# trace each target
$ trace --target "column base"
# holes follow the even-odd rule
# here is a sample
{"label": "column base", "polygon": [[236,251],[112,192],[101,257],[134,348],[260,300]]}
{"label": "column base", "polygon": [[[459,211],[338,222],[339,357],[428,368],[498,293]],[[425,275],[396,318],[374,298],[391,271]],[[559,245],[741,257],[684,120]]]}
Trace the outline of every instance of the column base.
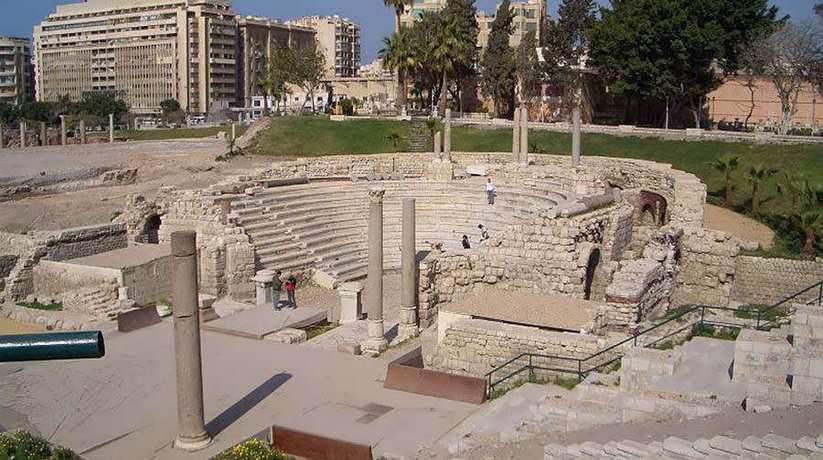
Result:
{"label": "column base", "polygon": [[368,355],[375,356],[380,354],[388,350],[389,346],[388,341],[383,337],[379,338],[371,338],[367,339],[361,343],[361,349],[363,354]]}
{"label": "column base", "polygon": [[418,337],[420,334],[420,330],[416,324],[399,324],[398,329],[398,337],[402,340]]}
{"label": "column base", "polygon": [[190,438],[185,438],[178,436],[175,440],[173,446],[176,449],[192,452],[204,449],[212,444],[213,440],[208,434],[204,434],[204,437]]}

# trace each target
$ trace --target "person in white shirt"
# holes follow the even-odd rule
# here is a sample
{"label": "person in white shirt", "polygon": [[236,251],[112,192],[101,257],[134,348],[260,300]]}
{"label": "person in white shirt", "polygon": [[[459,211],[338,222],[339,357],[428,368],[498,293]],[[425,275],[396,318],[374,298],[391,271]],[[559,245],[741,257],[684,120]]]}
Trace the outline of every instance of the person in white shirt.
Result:
{"label": "person in white shirt", "polygon": [[481,224],[477,226],[480,232],[480,241],[481,243],[489,239],[489,234],[486,227]]}
{"label": "person in white shirt", "polygon": [[495,203],[496,192],[496,188],[493,183],[491,178],[489,178],[486,185],[485,189],[487,197],[488,203],[490,205],[494,205]]}

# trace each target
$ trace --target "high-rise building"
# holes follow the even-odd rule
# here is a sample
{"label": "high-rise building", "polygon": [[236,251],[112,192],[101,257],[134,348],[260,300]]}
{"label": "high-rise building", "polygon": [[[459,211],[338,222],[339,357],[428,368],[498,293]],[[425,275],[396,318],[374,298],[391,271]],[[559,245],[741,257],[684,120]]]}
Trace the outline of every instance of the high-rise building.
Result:
{"label": "high-rise building", "polygon": [[311,16],[288,21],[287,24],[308,27],[315,31],[317,40],[324,53],[326,61],[328,78],[341,77],[351,77],[356,76],[360,66],[361,52],[361,35],[360,26],[347,18],[336,16]]}
{"label": "high-rise building", "polygon": [[33,100],[34,95],[32,57],[28,39],[22,38],[0,36],[0,102],[19,104]]}
{"label": "high-rise building", "polygon": [[228,0],[88,0],[81,3],[58,5],[55,11],[34,28],[35,76],[37,100],[48,101],[66,95],[75,100],[90,91],[112,91],[122,95],[135,113],[150,113],[159,111],[160,102],[166,99],[177,99],[183,110],[200,113],[237,103],[238,97],[237,66],[238,26]]}

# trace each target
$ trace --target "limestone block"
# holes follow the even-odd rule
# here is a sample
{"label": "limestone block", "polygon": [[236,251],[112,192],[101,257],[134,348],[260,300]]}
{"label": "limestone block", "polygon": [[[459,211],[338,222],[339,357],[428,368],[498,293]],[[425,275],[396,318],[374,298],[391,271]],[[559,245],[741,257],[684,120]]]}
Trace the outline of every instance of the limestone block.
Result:
{"label": "limestone block", "polygon": [[267,335],[263,339],[285,344],[295,344],[302,343],[307,341],[307,332],[304,330],[287,328],[273,334]]}
{"label": "limestone block", "polygon": [[361,283],[353,282],[341,284],[337,289],[340,300],[340,306],[339,321],[341,324],[350,323],[362,319],[363,313],[361,298],[363,287]]}
{"label": "limestone block", "polygon": [[355,355],[359,355],[362,353],[360,344],[348,342],[342,342],[338,344],[337,351],[343,353]]}

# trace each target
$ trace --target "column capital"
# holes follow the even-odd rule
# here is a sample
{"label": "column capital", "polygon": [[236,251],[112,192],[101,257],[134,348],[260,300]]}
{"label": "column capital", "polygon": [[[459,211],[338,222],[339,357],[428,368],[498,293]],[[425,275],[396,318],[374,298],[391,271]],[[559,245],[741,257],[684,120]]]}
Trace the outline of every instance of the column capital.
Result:
{"label": "column capital", "polygon": [[368,193],[369,202],[373,204],[382,204],[384,200],[385,193],[385,189],[377,188],[371,188]]}

